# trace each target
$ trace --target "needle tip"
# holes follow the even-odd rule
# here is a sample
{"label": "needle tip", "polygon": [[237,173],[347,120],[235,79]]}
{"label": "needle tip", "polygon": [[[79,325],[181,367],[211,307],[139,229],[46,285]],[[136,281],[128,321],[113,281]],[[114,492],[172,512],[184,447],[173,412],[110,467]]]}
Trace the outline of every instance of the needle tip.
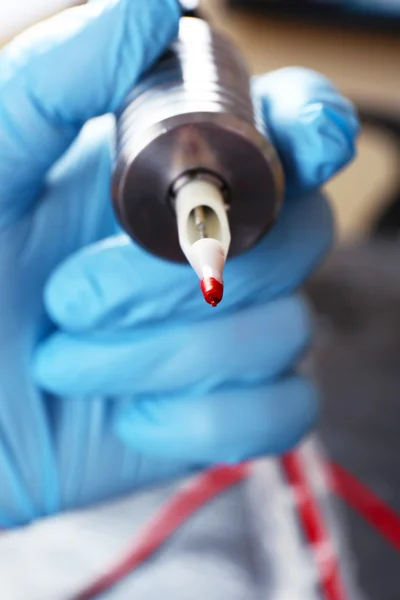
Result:
{"label": "needle tip", "polygon": [[211,306],[215,307],[221,302],[223,295],[223,284],[216,279],[212,277],[206,277],[201,280],[201,288],[204,298]]}

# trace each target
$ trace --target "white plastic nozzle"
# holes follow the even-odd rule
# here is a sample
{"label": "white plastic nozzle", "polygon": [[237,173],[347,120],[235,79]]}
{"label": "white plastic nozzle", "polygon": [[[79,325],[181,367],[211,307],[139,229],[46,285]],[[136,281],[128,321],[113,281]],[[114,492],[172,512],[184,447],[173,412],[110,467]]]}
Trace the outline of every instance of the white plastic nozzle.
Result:
{"label": "white plastic nozzle", "polygon": [[[180,189],[177,194],[175,207],[177,216],[178,232],[181,249],[201,281],[208,279],[214,279],[221,284],[223,283],[223,272],[230,245],[231,237],[224,199],[220,189],[210,181],[196,180],[191,180]],[[203,212],[206,236],[202,237],[196,224],[196,211],[199,207]]]}

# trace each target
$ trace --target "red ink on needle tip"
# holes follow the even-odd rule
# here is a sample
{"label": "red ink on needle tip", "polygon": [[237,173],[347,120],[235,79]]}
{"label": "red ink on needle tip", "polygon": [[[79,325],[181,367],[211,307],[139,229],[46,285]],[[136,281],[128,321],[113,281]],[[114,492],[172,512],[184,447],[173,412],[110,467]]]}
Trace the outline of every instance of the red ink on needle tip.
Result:
{"label": "red ink on needle tip", "polygon": [[204,298],[209,305],[216,307],[220,303],[223,297],[223,284],[216,279],[212,277],[206,277],[201,280],[201,288]]}

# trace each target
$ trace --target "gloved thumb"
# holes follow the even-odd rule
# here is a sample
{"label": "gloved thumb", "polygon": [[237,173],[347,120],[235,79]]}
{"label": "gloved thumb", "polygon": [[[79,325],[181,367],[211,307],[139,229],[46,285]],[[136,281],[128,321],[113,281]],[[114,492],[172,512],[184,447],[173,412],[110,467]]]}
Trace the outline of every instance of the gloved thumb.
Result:
{"label": "gloved thumb", "polygon": [[27,31],[4,49],[0,56],[0,228],[7,226],[23,213],[37,196],[47,171],[69,146],[85,122],[92,117],[115,111],[140,76],[158,57],[176,34],[180,13],[178,3],[174,0],[99,0],[83,6],[73,8]]}

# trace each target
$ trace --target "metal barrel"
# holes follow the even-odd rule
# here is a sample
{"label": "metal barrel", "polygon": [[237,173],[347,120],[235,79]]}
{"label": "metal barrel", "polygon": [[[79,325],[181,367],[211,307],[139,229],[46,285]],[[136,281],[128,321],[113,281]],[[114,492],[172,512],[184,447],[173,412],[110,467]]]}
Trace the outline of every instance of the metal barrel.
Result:
{"label": "metal barrel", "polygon": [[149,251],[164,258],[176,261],[185,261],[179,245],[173,203],[174,191],[180,183],[189,177],[210,178],[222,188],[229,208],[228,214],[232,237],[230,254],[235,255],[246,250],[256,243],[272,224],[277,216],[283,193],[283,180],[282,169],[263,122],[260,109],[252,99],[249,73],[239,53],[233,45],[201,19],[185,17],[181,19],[178,38],[169,50],[130,93],[117,120],[117,155],[113,186],[113,198],[116,212],[121,224],[130,236]]}

